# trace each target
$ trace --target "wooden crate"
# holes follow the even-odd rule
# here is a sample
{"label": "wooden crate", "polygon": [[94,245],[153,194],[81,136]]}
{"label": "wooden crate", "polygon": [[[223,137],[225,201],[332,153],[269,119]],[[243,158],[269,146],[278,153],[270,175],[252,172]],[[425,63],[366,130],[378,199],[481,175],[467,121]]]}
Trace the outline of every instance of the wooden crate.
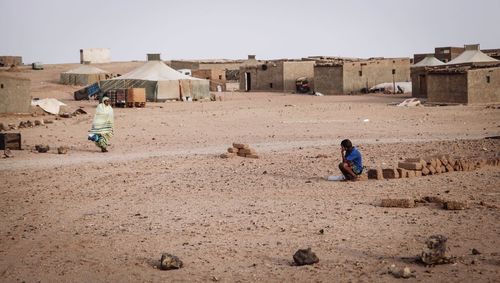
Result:
{"label": "wooden crate", "polygon": [[21,150],[21,134],[19,133],[0,133],[0,150],[4,150],[8,148],[12,150]]}
{"label": "wooden crate", "polygon": [[126,98],[127,103],[145,103],[146,101],[146,99],[145,88],[131,88],[127,90],[127,100]]}

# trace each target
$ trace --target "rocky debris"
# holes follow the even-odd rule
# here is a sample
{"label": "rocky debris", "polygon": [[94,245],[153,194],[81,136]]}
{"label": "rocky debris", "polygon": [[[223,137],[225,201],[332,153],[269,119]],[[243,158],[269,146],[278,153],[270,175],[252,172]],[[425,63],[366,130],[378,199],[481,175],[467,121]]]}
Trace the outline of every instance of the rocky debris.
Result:
{"label": "rocky debris", "polygon": [[445,202],[442,198],[435,196],[424,196],[421,201],[424,202],[428,203],[432,203],[443,204]]}
{"label": "rocky debris", "polygon": [[45,119],[43,120],[44,124],[51,124],[55,122],[53,120],[49,120]]}
{"label": "rocky debris", "polygon": [[6,131],[10,130],[10,127],[7,126],[2,123],[0,123],[0,131]]}
{"label": "rocky debris", "polygon": [[472,255],[479,255],[482,253],[477,250],[478,249],[473,248],[471,251]]}
{"label": "rocky debris", "polygon": [[330,157],[326,154],[319,154],[314,158],[327,158]]}
{"label": "rocky debris", "polygon": [[468,208],[468,204],[467,202],[453,201],[447,201],[443,203],[443,208],[447,210],[463,210]]}
{"label": "rocky debris", "polygon": [[64,146],[61,146],[57,148],[58,154],[66,154],[68,151],[68,147]]}
{"label": "rocky debris", "polygon": [[4,152],[4,156],[5,158],[9,158],[14,157],[13,153],[12,152],[9,148],[5,148]]}
{"label": "rocky debris", "polygon": [[179,269],[183,267],[183,263],[177,256],[167,253],[163,253],[160,260],[160,267],[162,270],[166,270]]}
{"label": "rocky debris", "polygon": [[66,118],[70,118],[73,116],[69,113],[65,112],[60,114],[59,113],[59,117]]}
{"label": "rocky debris", "polygon": [[73,112],[72,115],[74,116],[82,114],[87,114],[87,112],[81,108],[79,108]]}
{"label": "rocky debris", "polygon": [[411,208],[415,206],[415,201],[412,199],[408,198],[398,199],[387,198],[381,200],[381,207],[392,207],[407,208]]}
{"label": "rocky debris", "polygon": [[319,259],[314,252],[311,251],[311,247],[306,249],[300,249],[293,255],[293,259],[295,263],[297,266],[308,265],[314,264],[319,262]]}
{"label": "rocky debris", "polygon": [[434,235],[429,237],[426,241],[426,248],[422,252],[420,256],[420,260],[427,265],[432,265],[452,263],[452,258],[447,255],[447,246],[446,248],[447,237],[440,235]]}
{"label": "rocky debris", "polygon": [[45,153],[49,151],[50,149],[49,145],[45,145],[39,144],[37,145],[35,145],[35,150],[40,153]]}
{"label": "rocky debris", "polygon": [[43,126],[45,124],[43,120],[44,119],[40,120],[35,120],[34,123],[35,126]]}
{"label": "rocky debris", "polygon": [[412,270],[408,267],[401,268],[397,268],[394,264],[390,266],[389,269],[388,273],[392,275],[396,278],[404,278],[406,279],[412,277],[416,277],[416,276]]}
{"label": "rocky debris", "polygon": [[230,158],[236,156],[244,157],[249,158],[254,158],[256,159],[260,157],[257,155],[255,150],[251,148],[248,144],[240,143],[233,143],[232,146],[227,149],[227,152],[220,155],[221,158]]}

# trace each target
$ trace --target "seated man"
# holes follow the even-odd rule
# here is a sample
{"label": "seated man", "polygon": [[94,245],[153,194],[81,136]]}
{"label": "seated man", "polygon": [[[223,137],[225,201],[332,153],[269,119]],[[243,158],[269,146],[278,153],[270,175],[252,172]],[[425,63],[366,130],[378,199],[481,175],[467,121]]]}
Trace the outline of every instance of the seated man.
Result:
{"label": "seated man", "polygon": [[356,148],[352,146],[352,142],[348,139],[346,139],[341,142],[341,147],[342,163],[339,164],[339,168],[344,176],[346,180],[356,180],[358,176],[362,173],[363,167],[362,162],[362,158],[361,154]]}

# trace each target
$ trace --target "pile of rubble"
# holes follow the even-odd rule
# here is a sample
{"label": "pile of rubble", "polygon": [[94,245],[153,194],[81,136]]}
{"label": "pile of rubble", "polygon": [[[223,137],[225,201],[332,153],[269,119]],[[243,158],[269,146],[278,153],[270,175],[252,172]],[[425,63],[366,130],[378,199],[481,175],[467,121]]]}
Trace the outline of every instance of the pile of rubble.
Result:
{"label": "pile of rubble", "polygon": [[248,144],[240,143],[233,143],[232,146],[227,149],[227,152],[220,155],[221,158],[230,158],[236,156],[244,157],[249,158],[259,158],[259,156],[257,155],[255,150],[251,148]]}
{"label": "pile of rubble", "polygon": [[469,160],[462,158],[454,158],[447,155],[442,156],[436,156],[420,158],[410,158],[398,163],[398,168],[383,168],[369,169],[367,172],[368,179],[386,179],[407,178],[441,174],[446,172],[463,171],[472,171],[487,166],[500,166],[500,159],[499,157],[487,159],[473,160]]}

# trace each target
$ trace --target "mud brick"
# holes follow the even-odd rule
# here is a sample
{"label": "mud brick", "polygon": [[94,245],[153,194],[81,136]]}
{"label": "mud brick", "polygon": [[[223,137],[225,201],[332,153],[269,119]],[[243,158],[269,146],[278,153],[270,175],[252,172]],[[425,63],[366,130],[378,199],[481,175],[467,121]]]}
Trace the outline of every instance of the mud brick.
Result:
{"label": "mud brick", "polygon": [[453,201],[447,201],[445,202],[444,203],[443,208],[447,210],[463,210],[468,208],[468,204],[467,202]]}
{"label": "mud brick", "polygon": [[447,166],[446,164],[446,171],[449,172],[453,172],[454,170],[453,165],[452,167],[449,163]]}
{"label": "mud brick", "polygon": [[220,155],[220,158],[225,158],[223,159],[227,158],[230,158],[235,156],[237,154],[233,153],[224,153]]}
{"label": "mud brick", "polygon": [[380,207],[392,207],[407,208],[411,208],[415,206],[415,201],[412,199],[396,199],[386,198],[388,199],[383,199],[382,198]]}
{"label": "mud brick", "polygon": [[456,163],[456,159],[452,157],[449,157],[448,160],[448,164],[454,167]]}
{"label": "mud brick", "polygon": [[399,174],[397,170],[393,168],[388,168],[386,169],[382,169],[383,178],[388,179],[395,179],[400,178]]}
{"label": "mud brick", "polygon": [[248,149],[249,147],[249,145],[248,144],[240,143],[233,143],[233,147],[240,149]]}
{"label": "mud brick", "polygon": [[426,161],[427,165],[430,165],[435,168],[437,165],[436,160],[434,158],[430,157],[427,157],[423,159]]}
{"label": "mud brick", "polygon": [[442,163],[440,159],[438,158],[435,159],[436,163],[436,167],[441,167],[442,165]]}
{"label": "mud brick", "polygon": [[405,177],[410,178],[416,177],[415,176],[415,170],[407,170],[406,172],[407,176]]}
{"label": "mud brick", "polygon": [[368,176],[367,172],[365,172],[361,173],[360,176],[359,174],[357,178],[359,178],[356,180],[360,181],[364,181],[368,180]]}
{"label": "mud brick", "polygon": [[238,153],[241,153],[249,155],[250,154],[254,154],[256,153],[254,149],[248,148],[242,148],[238,150]]}
{"label": "mud brick", "polygon": [[398,173],[401,177],[402,178],[406,178],[407,176],[407,170],[402,168],[397,168]]}
{"label": "mud brick", "polygon": [[238,148],[233,147],[229,147],[227,150],[228,153],[237,153],[238,152]]}
{"label": "mud brick", "polygon": [[422,171],[417,170],[413,172],[415,172],[415,177],[422,177]]}
{"label": "mud brick", "polygon": [[248,158],[252,158],[257,159],[260,157],[256,154],[246,154],[247,155],[244,157]]}
{"label": "mud brick", "polygon": [[375,168],[377,169],[370,169],[367,171],[368,179],[373,179],[382,180],[383,178],[382,170],[379,168]]}
{"label": "mud brick", "polygon": [[424,167],[421,172],[423,173],[421,174],[425,176],[430,174],[431,173],[429,169],[426,167]]}
{"label": "mud brick", "polygon": [[433,165],[428,165],[427,168],[430,172],[432,175],[436,174],[437,171],[436,171],[435,167],[431,166]]}
{"label": "mud brick", "polygon": [[448,160],[445,156],[441,156],[440,159],[440,160],[443,166],[444,164],[444,166],[448,165]]}
{"label": "mud brick", "polygon": [[408,170],[421,170],[422,168],[422,164],[419,162],[399,162],[398,165],[399,168],[407,169]]}

